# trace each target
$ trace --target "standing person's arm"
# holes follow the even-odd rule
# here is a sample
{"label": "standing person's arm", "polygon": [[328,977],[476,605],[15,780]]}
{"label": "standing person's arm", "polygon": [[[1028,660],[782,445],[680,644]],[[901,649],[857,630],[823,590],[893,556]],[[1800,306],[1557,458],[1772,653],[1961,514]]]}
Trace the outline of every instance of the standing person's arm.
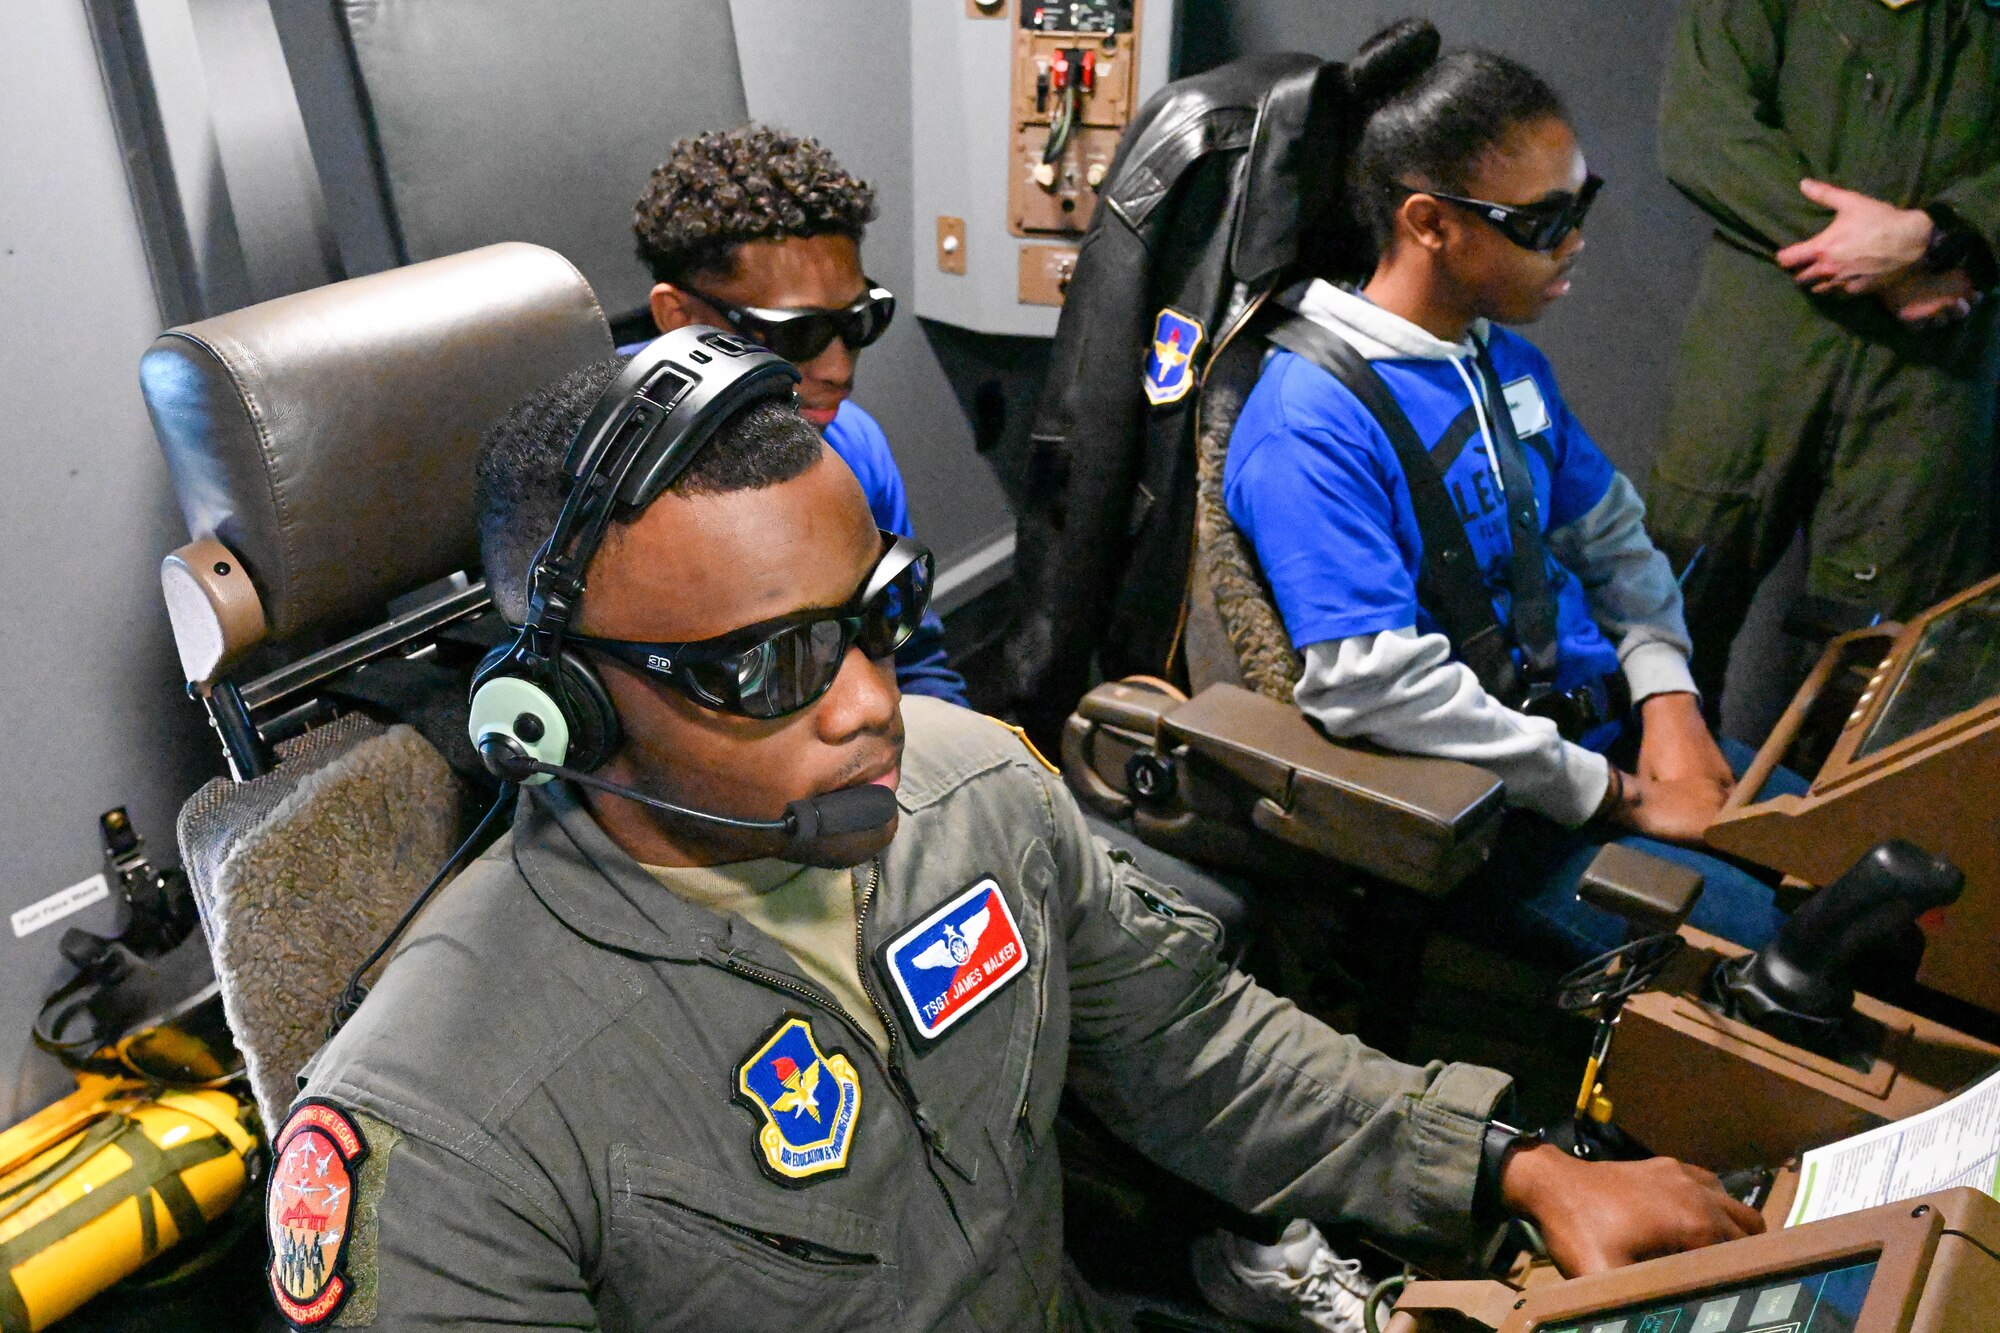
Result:
{"label": "standing person's arm", "polygon": [[1690,0],[1672,42],[1665,74],[1659,135],[1661,167],[1674,184],[1736,241],[1769,254],[1820,231],[1833,215],[1832,210],[1805,197],[1798,186],[1814,171],[1778,121],[1775,100],[1785,6],[1780,0]]}

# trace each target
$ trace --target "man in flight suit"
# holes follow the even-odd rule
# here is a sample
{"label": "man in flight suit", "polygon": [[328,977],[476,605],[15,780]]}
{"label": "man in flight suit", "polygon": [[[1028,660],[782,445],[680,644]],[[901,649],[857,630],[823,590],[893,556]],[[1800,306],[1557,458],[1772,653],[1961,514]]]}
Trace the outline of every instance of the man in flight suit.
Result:
{"label": "man in flight suit", "polygon": [[1697,683],[1712,709],[1717,704],[1729,648],[1758,586],[1802,526],[1808,534],[1808,593],[1893,618],[1912,614],[1989,572],[2000,353],[1992,291],[2000,242],[2000,4],[1992,0],[1692,0],[1671,49],[1659,135],[1665,172],[1715,223],[1681,351],[1664,447],[1648,484],[1649,528],[1678,571],[1692,563],[1684,589]]}
{"label": "man in flight suit", "polygon": [[[1761,1225],[1705,1174],[1671,1161],[1588,1165],[1494,1124],[1509,1080],[1488,1068],[1398,1064],[1323,1026],[1218,959],[1213,921],[1093,842],[1059,777],[1009,730],[968,710],[898,693],[892,662],[849,649],[822,695],[775,720],[726,713],[587,645],[624,732],[600,776],[675,802],[742,818],[773,818],[789,802],[872,781],[897,792],[895,822],[815,846],[812,866],[773,861],[770,835],[708,831],[616,796],[557,782],[526,789],[511,832],[445,890],[414,928],[353,1020],[316,1057],[277,1145],[323,1142],[358,1185],[326,1290],[290,1292],[295,1327],[771,1330],[1095,1328],[1091,1299],[1064,1264],[1054,1114],[1065,1085],[1154,1160],[1247,1210],[1355,1221],[1414,1245],[1463,1248],[1508,1212],[1534,1219],[1561,1265],[1578,1272],[1738,1236]],[[737,411],[662,497],[613,529],[590,563],[575,633],[636,643],[684,644],[848,604],[884,557],[884,543],[854,478],[795,409],[765,401]],[[487,574],[504,615],[521,619],[523,575],[565,496],[565,448],[618,364],[575,372],[498,423],[481,460],[481,526]]]}

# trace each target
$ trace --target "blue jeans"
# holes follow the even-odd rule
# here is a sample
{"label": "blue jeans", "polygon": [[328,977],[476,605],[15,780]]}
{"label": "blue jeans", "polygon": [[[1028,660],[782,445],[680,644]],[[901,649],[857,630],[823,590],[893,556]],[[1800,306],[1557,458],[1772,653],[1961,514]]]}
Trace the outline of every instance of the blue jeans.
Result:
{"label": "blue jeans", "polygon": [[[1498,925],[1526,948],[1556,951],[1571,966],[1625,942],[1631,932],[1624,919],[1583,903],[1576,894],[1584,869],[1602,846],[1613,841],[1692,869],[1703,875],[1704,887],[1689,918],[1690,925],[1753,949],[1768,943],[1784,920],[1768,884],[1741,868],[1710,853],[1621,831],[1600,821],[1569,830],[1530,811],[1509,810],[1491,862],[1465,888],[1468,909],[1498,909]],[[1758,798],[1805,793],[1808,783],[1782,766],[1773,772]],[[1733,772],[1740,778],[1756,755],[1748,745],[1723,737],[1718,743]]]}

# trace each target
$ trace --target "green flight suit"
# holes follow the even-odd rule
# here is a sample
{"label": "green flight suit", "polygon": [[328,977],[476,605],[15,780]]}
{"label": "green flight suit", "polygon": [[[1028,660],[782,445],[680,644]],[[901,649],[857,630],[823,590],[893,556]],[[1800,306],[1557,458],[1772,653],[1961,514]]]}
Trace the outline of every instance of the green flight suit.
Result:
{"label": "green flight suit", "polygon": [[1833,215],[1798,192],[1800,178],[1812,177],[1906,207],[1946,204],[2000,254],[2000,4],[1977,0],[1692,0],[1672,46],[1665,82],[1659,145],[1665,173],[1715,221],[1684,336],[1665,440],[1648,486],[1649,529],[1678,570],[1702,552],[1684,587],[1696,679],[1710,699],[1718,699],[1729,648],[1759,584],[1802,526],[1808,531],[1808,591],[1893,617],[1909,616],[1988,572],[2000,348],[1994,299],[1978,302],[1971,317],[1936,331],[1903,327],[1872,297],[1812,297],[1771,260],[1775,251],[1819,232]]}

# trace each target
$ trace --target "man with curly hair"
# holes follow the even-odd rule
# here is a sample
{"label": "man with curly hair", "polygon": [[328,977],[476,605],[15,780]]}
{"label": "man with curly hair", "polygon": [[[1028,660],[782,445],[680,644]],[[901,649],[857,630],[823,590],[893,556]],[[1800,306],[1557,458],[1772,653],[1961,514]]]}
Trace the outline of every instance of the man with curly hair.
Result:
{"label": "man with curly hair", "polygon": [[[851,398],[857,354],[884,332],[895,310],[894,296],[865,277],[858,250],[867,224],[877,216],[874,190],[845,171],[818,141],[756,125],[693,136],[677,141],[634,208],[633,226],[640,256],[655,277],[649,305],[661,333],[695,323],[731,328],[785,355],[804,375],[797,394],[802,412],[859,479],[879,528],[911,536],[904,482],[880,425]],[[947,665],[941,621],[933,612],[896,657],[900,690],[966,705],[965,681]]]}

